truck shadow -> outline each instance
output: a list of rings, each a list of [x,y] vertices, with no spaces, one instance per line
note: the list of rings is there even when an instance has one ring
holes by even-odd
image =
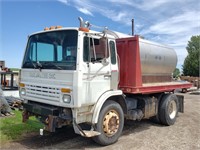
[[[123,131],[122,136],[126,136],[127,135],[136,133],[146,131],[144,130],[149,130],[151,126],[164,127],[166,127],[162,125],[153,120],[146,119],[144,120],[139,121],[135,121],[129,120],[125,121],[125,123]]]
[[[24,140],[17,141],[15,141],[24,147],[24,148],[39,149],[78,149],[93,148],[97,148],[101,147],[101,146],[97,144],[90,138],[85,138],[75,134],[72,126],[68,126],[70,127],[66,127],[59,129],[58,129],[56,133],[50,133],[44,132],[44,135],[42,136],[39,135],[39,130],[37,134],[29,136],[23,139]],[[150,120],[143,120],[139,122],[137,121],[126,121],[122,135],[123,136],[130,135],[128,134],[133,134],[138,132],[142,132],[146,130],[149,130],[151,126],[154,126],[165,127],[161,125],[153,122]]]

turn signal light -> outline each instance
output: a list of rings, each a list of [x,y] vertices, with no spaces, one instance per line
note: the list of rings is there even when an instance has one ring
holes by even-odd
[[[20,88],[21,87],[25,87],[25,84],[23,83],[19,83]]]
[[[70,93],[71,91],[71,89],[63,88],[61,88],[61,92],[64,93]]]

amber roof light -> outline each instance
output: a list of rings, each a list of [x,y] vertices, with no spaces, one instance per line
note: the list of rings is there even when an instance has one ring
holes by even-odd
[[[79,31],[88,32],[89,32],[89,29],[84,27],[79,27]]]

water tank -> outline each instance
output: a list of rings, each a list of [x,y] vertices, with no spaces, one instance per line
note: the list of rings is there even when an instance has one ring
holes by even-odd
[[[163,45],[153,42],[139,38],[140,57],[141,63],[142,75],[146,75],[150,76],[154,75],[159,76],[157,75],[164,76],[170,76],[173,72],[177,64],[177,56],[175,50],[165,45]]]
[[[121,58],[124,61],[128,61],[125,59],[121,57],[125,57],[128,59],[129,63],[128,65],[132,65],[130,64],[135,62],[132,60],[130,55],[135,55],[137,47],[138,44],[139,46],[140,60],[141,70],[142,82],[144,83],[165,82],[171,81],[171,77],[174,70],[177,64],[177,56],[175,50],[165,45],[153,42],[140,38],[138,38],[128,35],[117,32],[114,33],[117,34],[118,38],[121,42],[119,43],[117,42],[118,47]],[[125,73],[129,71],[126,69]],[[125,63],[122,67],[126,66]],[[131,66],[127,68],[131,69]],[[127,54],[122,54],[125,53]],[[128,78],[129,79],[132,77]]]

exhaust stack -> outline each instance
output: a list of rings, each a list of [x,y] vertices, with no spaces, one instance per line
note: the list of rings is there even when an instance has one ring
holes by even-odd
[[[89,21],[85,21],[85,23],[81,17],[78,17],[78,18],[80,22],[80,27],[87,28],[91,27],[90,26],[90,25]]]
[[[132,36],[134,36],[134,19],[132,19]]]

